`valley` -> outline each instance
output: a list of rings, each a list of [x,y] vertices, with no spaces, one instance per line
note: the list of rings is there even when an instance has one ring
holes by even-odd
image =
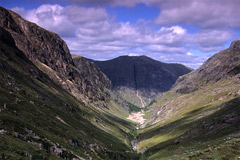
[[[77,55],[71,54],[66,43],[56,34],[24,19],[13,11],[0,7],[0,154],[0,159],[7,160],[31,159],[56,160],[64,159],[69,160],[144,160],[215,159],[239,159],[240,151],[240,40],[233,41],[228,49],[218,52],[206,61],[198,69],[193,70],[180,64],[171,64],[160,62],[146,56],[122,56],[106,61],[96,61]]]

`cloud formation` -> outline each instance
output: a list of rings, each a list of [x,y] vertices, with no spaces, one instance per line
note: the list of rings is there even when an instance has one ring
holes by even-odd
[[[188,9],[183,9],[184,6],[179,3],[185,0],[179,0],[176,4],[171,3],[172,0],[167,1],[139,0],[130,1],[126,0],[121,1],[119,0],[106,0],[100,1],[92,0],[87,2],[97,4],[92,7],[84,7],[77,5],[62,6],[57,4],[55,5],[42,5],[35,9],[29,10],[17,7],[13,9],[28,20],[36,23],[42,27],[57,33],[66,41],[72,53],[76,53],[89,58],[98,59],[107,59],[114,58],[121,55],[146,55],[161,61],[170,62],[182,63],[191,67],[195,68],[205,60],[207,56],[197,57],[193,53],[189,54],[189,49],[199,50],[203,52],[220,51],[229,39],[233,38],[234,32],[233,30],[222,27],[213,28],[213,24],[202,18],[210,13],[200,13],[200,9],[195,11],[198,1],[186,1],[185,4],[191,7]],[[133,6],[137,3],[145,3],[150,6],[155,5],[161,7],[161,11],[155,21],[156,24],[161,24],[156,28],[152,28],[153,22],[149,21],[141,20],[134,24],[127,22],[117,22],[114,18],[109,15],[107,11],[102,5],[118,5]],[[187,27],[183,27],[177,24],[182,24],[199,25],[199,31],[192,33],[189,32]],[[72,3],[87,3],[83,0],[73,0]],[[199,13],[198,18],[194,16],[187,17],[187,15],[193,13]],[[203,10],[206,1],[203,0],[201,5]],[[218,12],[214,15],[219,16]],[[237,26],[235,23],[232,27]],[[176,16],[175,12],[179,13]],[[169,10],[169,14],[166,12]]]
[[[155,23],[162,25],[173,25],[177,23],[188,25],[198,26],[202,28],[240,28],[240,11],[239,9],[240,5],[239,0],[210,0],[212,1],[206,0],[181,0],[175,1],[177,0],[161,1],[153,1],[153,0],[147,4],[152,5],[158,5],[161,9],[159,16],[155,19]]]

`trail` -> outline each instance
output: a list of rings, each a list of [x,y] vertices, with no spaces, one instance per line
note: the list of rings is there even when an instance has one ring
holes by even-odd
[[[145,104],[145,101],[141,98],[143,97],[139,96],[139,92],[137,90],[137,96],[140,100],[141,101],[141,105],[142,107],[140,108],[144,108]]]

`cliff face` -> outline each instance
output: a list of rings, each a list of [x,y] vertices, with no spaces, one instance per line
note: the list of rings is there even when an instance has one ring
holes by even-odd
[[[90,84],[91,83],[93,84],[91,85],[99,86],[97,87],[111,89],[112,87],[111,81],[107,78],[105,74],[93,63],[80,56],[76,55],[73,55],[73,60],[75,65],[80,72],[85,75],[86,80],[88,80]]]
[[[110,88],[110,85],[98,81],[101,80],[95,72],[94,73],[95,78],[91,80],[84,70],[78,70],[75,65],[72,59],[71,55],[67,46],[65,42],[56,34],[46,30],[32,23],[25,20],[17,14],[9,10],[0,7],[0,27],[2,27],[9,32],[12,36],[14,40],[17,47],[36,65],[44,72],[56,83],[60,85],[69,92],[77,98],[87,103],[99,100],[108,100],[109,96],[107,93],[101,92],[106,88]],[[89,63],[81,61],[86,67]],[[103,84],[99,86],[100,83]]]
[[[234,76],[237,76],[240,72],[240,40],[236,40],[238,41],[233,41],[228,49],[221,51],[210,58],[198,69],[190,73],[179,78],[174,86],[174,90],[175,89],[180,93],[188,93],[197,90],[206,84],[211,82],[215,83],[222,79]]]

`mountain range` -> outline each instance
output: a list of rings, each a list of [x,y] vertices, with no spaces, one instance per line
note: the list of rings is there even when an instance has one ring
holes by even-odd
[[[153,60],[147,56],[133,57],[123,56],[115,59],[103,62],[88,60],[83,57],[71,55],[65,42],[56,34],[40,27],[35,24],[25,20],[17,14],[0,6],[0,153],[0,159],[35,159],[67,159],[71,160],[96,159],[138,160],[173,159],[239,159],[240,151],[240,80],[240,40],[234,41],[228,49],[221,51],[210,58],[198,69],[192,71],[186,67],[178,64],[167,64]],[[154,99],[147,103],[146,99],[150,97],[147,93],[154,94]],[[142,99],[146,104],[142,105]]]

